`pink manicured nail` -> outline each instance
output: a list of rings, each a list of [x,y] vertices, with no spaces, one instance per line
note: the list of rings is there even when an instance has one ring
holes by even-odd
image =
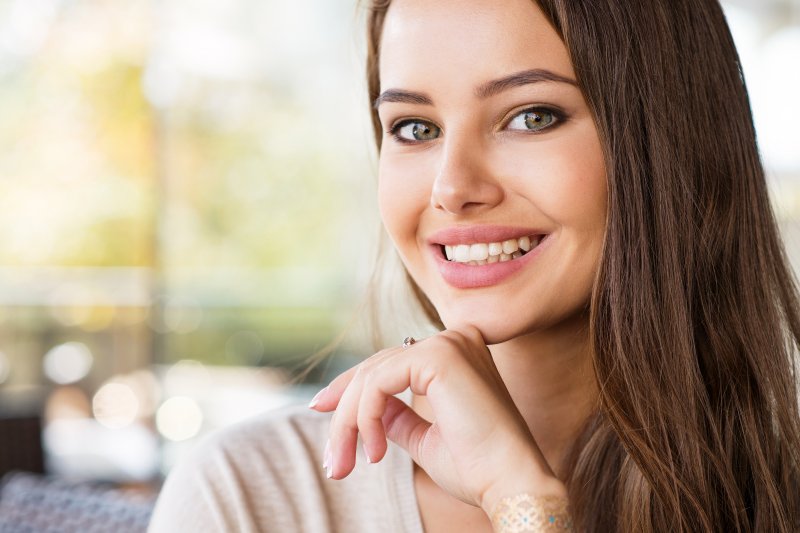
[[[322,464],[323,469],[327,469],[329,463],[330,457],[330,439],[327,439],[325,447],[323,457],[323,466]]]
[[[327,387],[321,389],[312,399],[307,407],[311,408],[315,407],[319,401],[319,400],[322,395],[327,389]]]
[[[325,456],[326,455],[325,463],[326,467],[326,474],[327,478],[331,478],[333,473],[334,461],[332,455],[332,451],[330,445],[330,437],[326,446]]]
[[[372,462],[372,461],[366,447],[366,444],[363,444],[362,446],[365,454],[367,463],[371,464]]]
[[[333,469],[333,463],[334,463],[331,452],[329,451],[328,450],[327,460],[326,475],[327,479],[332,477]]]

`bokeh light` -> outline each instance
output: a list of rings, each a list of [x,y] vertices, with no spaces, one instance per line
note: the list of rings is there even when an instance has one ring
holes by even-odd
[[[60,384],[68,384],[76,382],[84,378],[89,372],[93,363],[93,357],[91,352],[87,346],[82,343],[76,342],[69,342],[55,346],[49,350],[44,357],[43,362],[43,368],[46,375],[51,381]]]
[[[159,408],[156,414],[156,425],[160,434],[171,441],[181,441],[189,439],[197,435],[202,427],[203,419],[203,413],[196,401],[190,397],[182,396],[175,396],[165,401]]]
[[[131,425],[135,420],[139,412],[140,403],[134,391],[129,385],[112,381],[103,385],[94,396],[92,405],[95,418],[103,425],[112,429],[119,429]]]

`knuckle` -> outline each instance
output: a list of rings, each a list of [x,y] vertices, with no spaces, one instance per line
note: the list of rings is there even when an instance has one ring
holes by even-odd
[[[474,326],[470,326],[462,333],[462,337],[463,337],[465,341],[475,343],[483,343],[483,339],[482,335],[478,329]]]
[[[369,372],[365,372],[363,376],[361,382],[362,387],[361,394],[363,399],[364,394],[369,387],[371,387],[374,381],[374,370]]]
[[[338,438],[345,435],[349,432],[357,427],[355,421],[350,417],[343,417],[334,425],[333,423],[331,426],[331,435]]]
[[[360,410],[357,419],[357,426],[360,428],[368,428],[371,424],[372,420],[368,413],[364,410]]]
[[[364,363],[360,363],[356,368],[356,369],[353,376],[353,381],[362,380],[364,379],[367,370],[365,365]]]
[[[462,345],[462,340],[457,336],[460,335],[454,332],[442,337],[439,340],[442,346],[444,354],[451,355],[453,350],[460,350]]]

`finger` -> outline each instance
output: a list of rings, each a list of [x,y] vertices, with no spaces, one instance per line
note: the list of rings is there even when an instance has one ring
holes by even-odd
[[[486,346],[486,343],[480,330],[475,326],[471,324],[462,324],[453,328],[449,328],[442,332],[444,335],[455,334],[465,340],[472,344]]]
[[[328,477],[334,479],[342,479],[350,473],[355,465],[355,451],[357,446],[358,436],[357,430],[353,425],[337,424],[334,429],[334,422],[332,419],[329,445],[331,462],[328,466]]]
[[[357,418],[359,403],[365,379],[372,373],[374,367],[387,358],[391,357],[393,350],[389,349],[378,353],[359,364],[348,377],[348,381],[345,388],[335,406],[336,412],[331,422],[330,433],[330,451],[332,459],[331,476],[335,479],[340,479],[347,476],[355,466],[358,430]]]
[[[332,474],[328,476],[337,479],[341,479],[350,473],[355,465],[355,455],[358,431],[356,423],[357,406],[363,382],[364,367],[360,365],[348,384],[337,404],[335,414],[331,421],[330,430],[330,449],[331,461],[330,470]]]
[[[421,457],[422,444],[432,424],[423,418],[401,400],[393,396],[386,398],[386,407],[382,417],[382,421],[387,437],[406,451],[416,463],[422,466],[424,463]]]
[[[379,462],[385,454],[387,447],[387,437],[383,419],[389,399],[411,387],[413,391],[419,394],[426,394],[434,372],[424,371],[432,357],[431,350],[433,345],[428,344],[424,346],[415,346],[397,353],[391,358],[387,358],[374,365],[364,379],[357,412],[357,426],[368,457],[372,462]]]
[[[403,391],[411,385],[408,373],[401,370],[395,370],[393,375],[387,375],[376,369],[365,382],[359,402],[357,417],[357,425],[361,436],[364,449],[368,461],[372,463],[379,462],[384,456],[387,449],[387,436],[384,428],[383,419],[388,400],[392,395]]]
[[[310,402],[309,407],[320,412],[328,412],[336,409],[341,395],[349,384],[358,369],[356,365],[339,375],[325,387],[318,392]]]
[[[320,412],[328,412],[336,409],[344,392],[360,367],[372,365],[388,355],[391,350],[383,350],[366,359],[360,363],[352,367],[339,375],[324,388],[318,392],[309,405],[308,407]]]

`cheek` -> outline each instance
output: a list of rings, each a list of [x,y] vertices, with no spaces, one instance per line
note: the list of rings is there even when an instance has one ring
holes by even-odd
[[[605,219],[607,199],[607,187],[605,165],[601,146],[593,128],[584,134],[580,144],[584,148],[573,153],[568,164],[571,177],[568,183],[568,194],[574,201],[579,210],[585,212],[587,217],[596,221],[598,217]]]
[[[607,199],[605,166],[600,145],[593,128],[585,128],[576,130],[522,153],[508,154],[505,160],[517,162],[516,169],[509,167],[506,172],[516,177],[514,186],[519,194],[529,199],[539,213],[534,219],[544,217],[544,221],[574,233],[595,233],[604,229]]]
[[[605,164],[601,145],[596,131],[593,124],[587,121],[577,130],[575,142],[570,146],[564,146],[558,151],[563,157],[563,164],[570,177],[564,183],[564,198],[573,205],[573,210],[578,214],[581,227],[587,223],[589,227],[602,230],[605,224],[607,197],[607,188]],[[575,151],[575,146],[582,147]]]
[[[562,231],[563,256],[555,260],[565,291],[562,295],[565,301],[583,302],[589,299],[602,247],[606,223],[607,199],[607,185],[604,159],[599,141],[593,128],[585,130],[584,135],[556,145],[545,160],[546,169],[543,188],[550,193],[543,195],[543,209]],[[575,146],[580,146],[581,150],[575,150]]]
[[[430,201],[430,183],[426,183],[425,174],[404,161],[396,161],[396,157],[387,156],[381,158],[379,166],[378,200],[381,217],[387,231],[396,245],[401,248],[403,244],[415,239],[416,229],[422,212]]]

